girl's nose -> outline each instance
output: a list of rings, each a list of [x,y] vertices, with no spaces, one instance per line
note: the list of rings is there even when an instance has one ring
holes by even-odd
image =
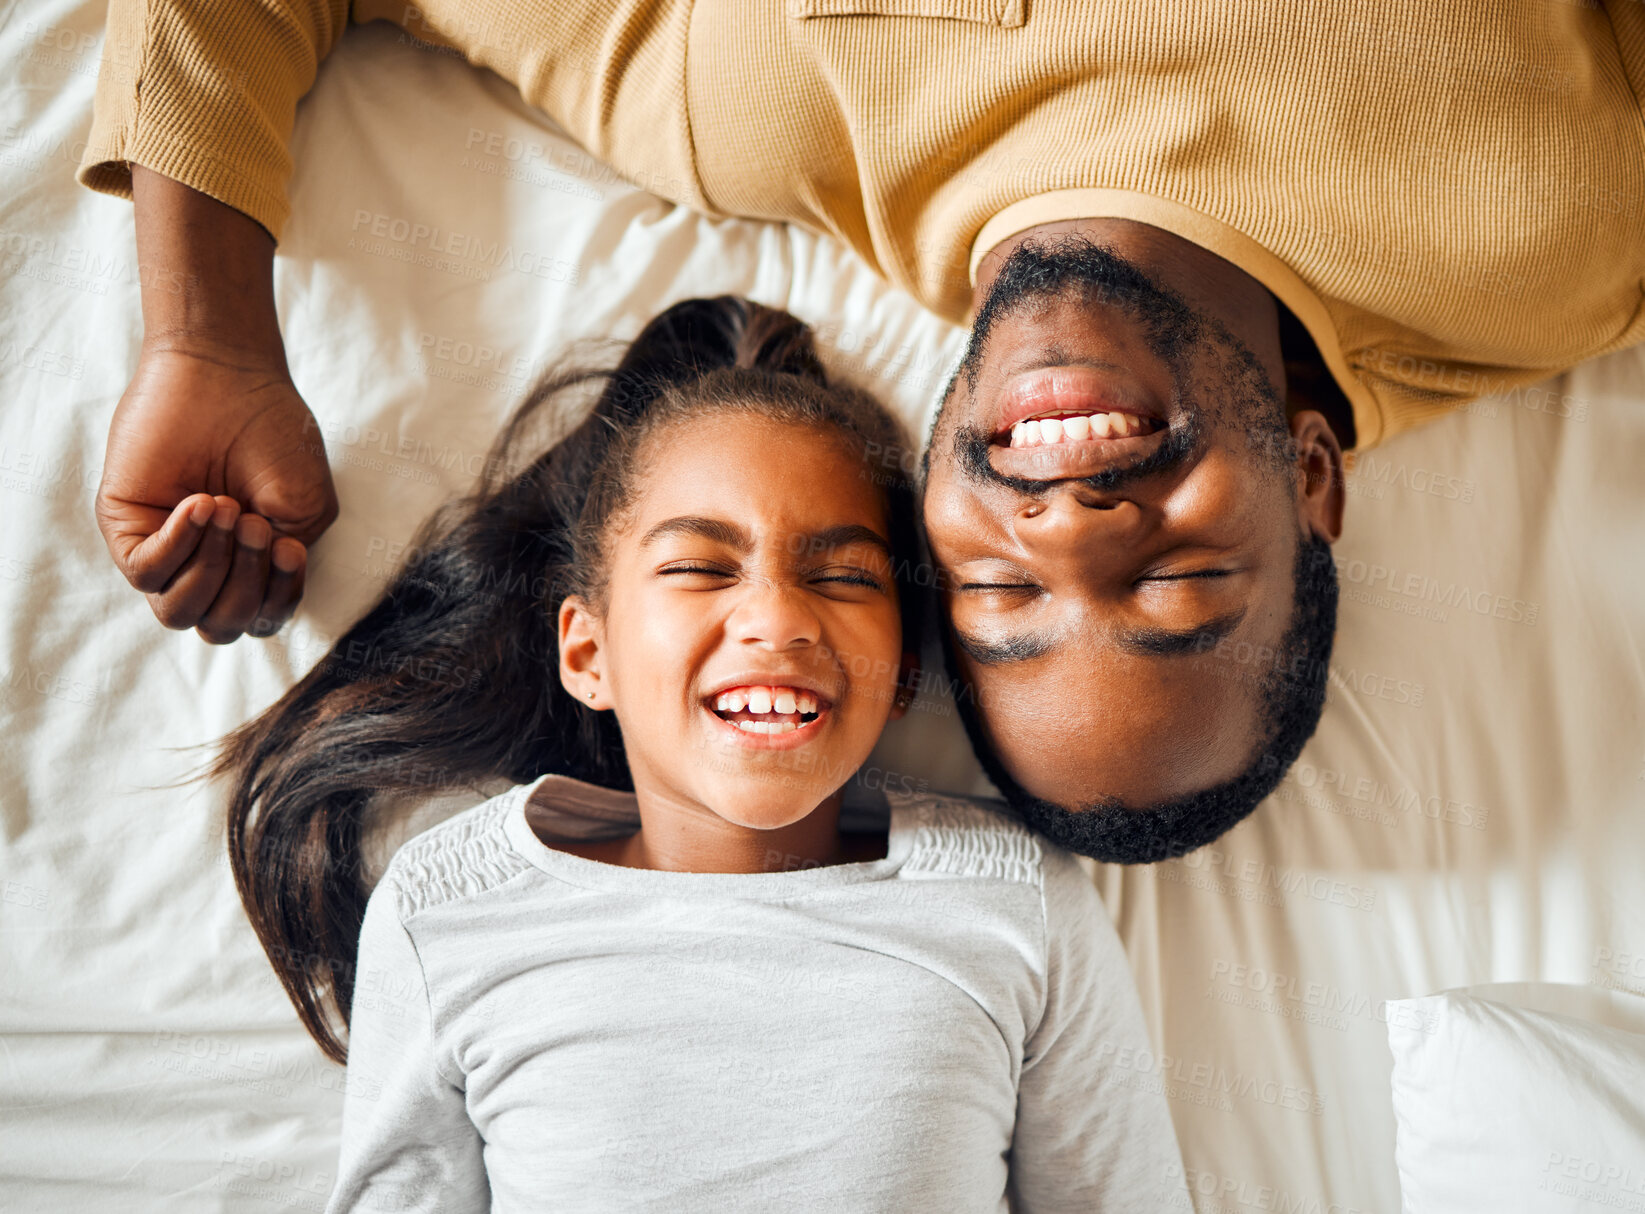
[[[803,591],[797,587],[767,583],[752,583],[747,585],[728,622],[728,632],[733,640],[778,651],[815,644],[820,640],[821,621],[810,606]]]

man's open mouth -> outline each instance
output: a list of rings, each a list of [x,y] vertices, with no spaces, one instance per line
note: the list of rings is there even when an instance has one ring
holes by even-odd
[[[831,702],[811,689],[780,685],[754,684],[725,688],[705,698],[705,706],[714,714],[743,733],[772,735],[790,733],[807,727],[820,720],[831,709]]]
[[[1010,377],[994,407],[988,459],[996,473],[1021,480],[1048,481],[1089,477],[1137,463],[1157,449],[1170,430],[1152,393],[1133,378],[1080,365],[1041,367]]]
[[[1153,418],[1130,412],[1110,411],[1083,413],[1064,410],[1051,410],[1015,422],[994,436],[995,444],[1017,449],[1088,442],[1099,442],[1143,436],[1164,428],[1163,423]]]
[[[1087,414],[1054,411],[1018,421],[995,435],[986,456],[996,474],[1024,481],[1052,481],[1088,478],[1135,466],[1157,452],[1169,435],[1169,428],[1159,419],[1115,411]]]

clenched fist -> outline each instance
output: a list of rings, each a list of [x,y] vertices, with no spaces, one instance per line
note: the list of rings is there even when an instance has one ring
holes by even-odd
[[[308,547],[336,520],[338,505],[319,428],[290,379],[273,291],[274,236],[254,219],[199,191],[134,162],[130,167],[145,332],[137,368],[113,415],[95,507],[98,525],[117,566],[169,629],[195,628],[208,643],[230,643],[243,634],[270,636],[290,617],[302,595]]]
[[[200,346],[143,349],[135,375],[114,412],[96,504],[97,522],[117,566],[132,585],[145,594],[159,621],[170,629],[195,628],[208,643],[274,634],[293,613],[303,591],[307,549],[337,518],[338,504],[319,429],[283,363]]]

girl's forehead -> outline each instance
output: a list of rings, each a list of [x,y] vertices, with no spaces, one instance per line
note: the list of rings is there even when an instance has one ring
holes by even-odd
[[[847,449],[860,444],[845,430],[824,422],[775,416],[762,411],[758,403],[751,402],[745,406],[732,405],[697,409],[668,421],[654,431],[646,446],[656,454],[659,444],[664,458],[670,451],[688,455],[702,449],[722,451],[733,449],[751,452],[762,450],[780,451],[810,447],[820,449],[837,446]]]
[[[639,467],[633,502],[636,524],[643,519],[718,513],[747,519],[804,523],[826,516],[829,522],[868,522],[885,516],[886,492],[859,440],[848,434],[812,423],[782,421],[740,411],[689,418],[658,431],[648,439]]]

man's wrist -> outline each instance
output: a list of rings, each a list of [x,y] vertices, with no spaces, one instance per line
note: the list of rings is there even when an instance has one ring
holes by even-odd
[[[228,359],[253,365],[286,367],[273,292],[274,239],[255,220],[201,192],[134,163],[132,170],[145,350],[167,350]]]

